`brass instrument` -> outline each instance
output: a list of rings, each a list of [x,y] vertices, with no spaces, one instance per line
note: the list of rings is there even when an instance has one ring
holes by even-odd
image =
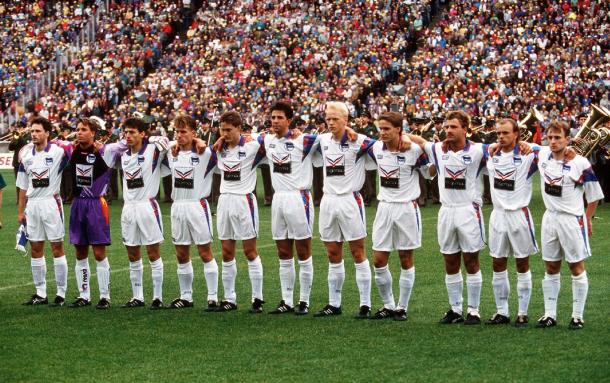
[[[610,130],[600,126],[610,120],[610,110],[607,109],[601,106],[592,105],[592,109],[586,120],[580,128],[575,137],[573,146],[576,152],[582,156],[587,157],[591,155],[597,148],[603,148],[610,140]]]
[[[486,124],[482,124],[471,128],[470,126],[467,130],[467,132],[466,136],[468,139],[474,134],[485,128]]]
[[[518,122],[520,133],[520,140],[522,141],[531,142],[532,136],[533,136],[532,129],[535,123],[544,121],[544,116],[534,107],[532,107],[529,112],[524,119]]]

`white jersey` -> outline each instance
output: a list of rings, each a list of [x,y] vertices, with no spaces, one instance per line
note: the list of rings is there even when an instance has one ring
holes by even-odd
[[[71,152],[71,146],[62,147],[56,144],[49,142],[42,151],[37,151],[35,145],[31,143],[22,148],[19,155],[20,160],[16,182],[16,186],[21,189],[26,191],[27,198],[50,198],[59,193],[63,170],[70,160]]]
[[[552,157],[552,153],[548,147],[541,147],[539,155],[539,161],[538,165],[541,176],[541,190],[545,206],[547,210],[555,212],[561,212],[578,216],[582,216],[584,212],[583,192],[588,202],[593,202],[602,199],[604,196],[598,181],[594,173],[588,160],[578,154],[573,160],[567,162],[554,160]]]
[[[290,139],[291,133],[290,130],[285,137],[278,137],[274,134],[269,134],[259,137],[264,140],[264,146],[268,162],[270,166],[272,184],[275,192],[290,191],[307,190],[311,188],[313,177],[312,160],[313,154],[319,145],[320,137],[319,135],[302,134],[294,139]]]
[[[216,154],[208,147],[200,156],[195,149],[187,151],[181,151],[175,156],[169,151],[167,156],[168,158],[168,165],[171,170],[172,176],[172,199],[175,201],[184,201],[189,200],[196,201],[208,197],[211,190],[213,172],[216,166]],[[175,142],[170,145],[175,145]]]
[[[168,174],[166,152],[159,151],[155,145],[144,139],[140,151],[132,154],[131,150],[127,150],[121,157],[121,164],[123,171],[123,188],[124,200],[127,202],[138,201],[142,201],[156,198],[159,190],[160,178]],[[161,167],[163,161],[165,166]]]
[[[320,136],[319,149],[323,157],[324,179],[324,183],[323,190],[325,194],[334,194],[338,195],[361,191],[365,178],[365,161],[372,161],[372,152],[369,150],[376,141],[369,138],[359,133],[356,141],[349,141],[346,132],[340,141],[335,141],[331,133],[325,133]]]
[[[428,161],[421,148],[417,145],[412,145],[410,150],[403,152],[392,152],[388,150],[383,142],[379,141],[372,146],[372,151],[377,164],[379,179],[380,190],[378,196],[378,201],[393,202],[409,202],[418,198],[420,194],[419,179],[417,172],[421,166],[425,165]]]
[[[437,169],[438,182],[440,199],[443,206],[465,206],[474,203],[480,205],[482,201],[481,178],[481,170],[485,167],[485,163],[487,155],[487,145],[473,143],[467,140],[463,150],[456,152],[449,150],[445,153],[442,149],[442,143],[426,143],[425,150],[428,157],[435,165]]]
[[[232,148],[224,147],[217,156],[218,162],[218,167],[221,174],[221,180],[220,191],[222,194],[227,193],[245,195],[254,191],[257,177],[256,168],[261,162],[265,158],[264,147],[261,140],[253,140],[246,143],[242,135],[238,145]]]
[[[512,152],[499,152],[491,158],[487,159],[487,170],[489,177],[491,195],[494,207],[500,209],[513,211],[518,210],[529,205],[532,193],[532,177],[537,170],[539,146],[533,147],[533,152],[527,155],[521,155],[519,146],[517,145]]]

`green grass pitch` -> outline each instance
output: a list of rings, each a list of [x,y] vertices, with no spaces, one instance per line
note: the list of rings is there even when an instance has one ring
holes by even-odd
[[[347,252],[342,316],[333,318],[257,315],[248,314],[250,288],[245,257],[238,255],[238,311],[224,314],[204,313],[205,287],[201,262],[195,258],[195,308],[178,311],[123,310],[118,306],[131,297],[127,257],[120,238],[120,203],[116,202],[110,207],[113,244],[107,249],[112,270],[111,279],[112,308],[101,313],[93,307],[78,309],[23,306],[19,304],[33,293],[29,259],[14,251],[16,223],[14,179],[11,171],[2,171],[9,186],[4,190],[3,223],[0,242],[0,382],[36,381],[40,382],[87,381],[151,381],[162,382],[207,381],[465,381],[591,382],[608,381],[610,374],[610,290],[610,263],[607,258],[610,248],[610,209],[607,204],[599,207],[591,243],[593,257],[586,262],[590,283],[584,330],[575,332],[567,329],[571,311],[571,282],[568,269],[564,265],[558,311],[559,327],[550,329],[476,326],[441,326],[436,323],[448,308],[443,266],[436,239],[437,205],[421,208],[424,231],[423,247],[415,254],[416,278],[407,322],[354,320],[351,315],[357,311],[358,299],[353,263]],[[280,301],[278,262],[270,235],[270,208],[260,205],[260,236],[258,244],[265,271],[264,290],[267,312]],[[179,295],[174,252],[168,235],[170,204],[161,204],[167,240],[161,245],[165,268],[164,300],[166,304]],[[318,237],[316,223],[313,253],[315,270],[311,310],[317,310],[327,303],[327,262],[322,244]],[[542,259],[537,255],[532,258],[533,289],[529,319],[535,321],[543,312],[541,281],[543,274]],[[491,281],[491,260],[486,250],[481,253],[481,266],[484,280],[481,307],[484,320],[495,312]],[[66,245],[69,268],[68,302],[77,295],[74,277],[74,249]],[[539,239],[543,207],[537,184],[531,206]],[[516,315],[515,268],[511,259],[509,269],[512,292],[510,300],[511,314]],[[150,268],[145,260],[144,286],[146,298],[150,304],[151,289]],[[54,297],[53,268],[51,258],[47,256],[49,297]],[[370,258],[370,234],[375,208],[367,208],[368,229],[367,252]],[[398,259],[394,253],[390,260],[397,298]],[[374,310],[382,305],[373,282],[372,294]],[[95,304],[97,298],[97,280],[94,275],[91,286]],[[220,262],[220,242],[213,245],[216,258]],[[483,210],[487,219],[491,209],[487,204]],[[96,266],[90,256],[93,273]]]

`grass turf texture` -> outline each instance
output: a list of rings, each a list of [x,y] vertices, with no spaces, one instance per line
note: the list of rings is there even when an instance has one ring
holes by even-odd
[[[291,315],[249,315],[250,287],[245,257],[239,251],[237,285],[238,311],[227,313],[203,313],[206,292],[201,261],[194,257],[195,283],[195,308],[179,310],[120,309],[120,305],[131,297],[127,257],[120,236],[120,201],[109,206],[113,244],[107,249],[112,270],[111,279],[112,306],[109,310],[30,307],[20,305],[34,292],[28,259],[12,250],[15,242],[16,218],[13,172],[2,171],[8,186],[4,189],[3,224],[0,239],[0,382],[31,381],[271,381],[379,381],[383,379],[426,381],[604,381],[609,375],[609,308],[610,264],[606,258],[609,249],[610,209],[607,204],[599,207],[591,244],[593,255],[586,263],[590,284],[588,300],[585,312],[586,328],[580,331],[569,331],[567,327],[571,313],[571,280],[565,263],[562,272],[562,285],[558,307],[558,328],[543,330],[534,328],[535,321],[544,312],[540,281],[543,276],[543,263],[538,254],[532,258],[533,290],[530,306],[530,327],[441,325],[436,324],[448,307],[442,258],[438,252],[436,236],[437,205],[429,205],[421,210],[424,228],[423,247],[415,253],[416,279],[407,322],[354,320],[351,315],[358,310],[358,296],[352,260],[346,248],[346,277],[343,293],[343,316],[329,318],[298,317]],[[260,223],[259,251],[264,267],[265,312],[270,311],[281,299],[275,246],[270,235],[270,208],[259,203]],[[174,253],[169,234],[170,204],[161,204],[166,237],[161,249],[165,265],[164,300],[166,304],[179,295]],[[318,237],[316,221],[313,255],[315,271],[310,310],[315,312],[327,303],[327,261],[323,246]],[[481,253],[481,267],[484,279],[481,302],[481,311],[484,321],[495,312],[491,281],[491,260],[487,250]],[[68,304],[77,294],[74,275],[75,257],[66,233],[65,243],[69,267]],[[531,208],[539,237],[543,207],[537,181]],[[510,305],[513,320],[516,316],[517,301],[514,260],[509,260],[511,289]],[[51,301],[55,292],[53,266],[47,244],[48,292]],[[145,260],[144,283],[146,301],[150,305],[152,289],[149,263]],[[399,268],[397,254],[392,254],[390,261],[397,300]],[[375,210],[367,207],[369,236],[365,245],[370,259],[370,236]],[[372,294],[374,310],[382,305],[373,281]],[[98,299],[97,279],[94,275],[91,286],[94,305]],[[220,241],[213,243],[214,254],[220,265]],[[486,204],[484,210],[486,221],[492,208]],[[94,274],[96,265],[91,254],[90,264]],[[65,205],[66,223],[71,208]],[[298,301],[298,275],[294,300]]]

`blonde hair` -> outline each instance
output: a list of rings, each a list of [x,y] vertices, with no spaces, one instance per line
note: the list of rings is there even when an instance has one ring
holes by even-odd
[[[347,107],[345,103],[336,101],[330,101],[326,103],[326,110],[330,112],[330,110],[339,112],[341,115],[347,119],[349,116],[349,112]]]

